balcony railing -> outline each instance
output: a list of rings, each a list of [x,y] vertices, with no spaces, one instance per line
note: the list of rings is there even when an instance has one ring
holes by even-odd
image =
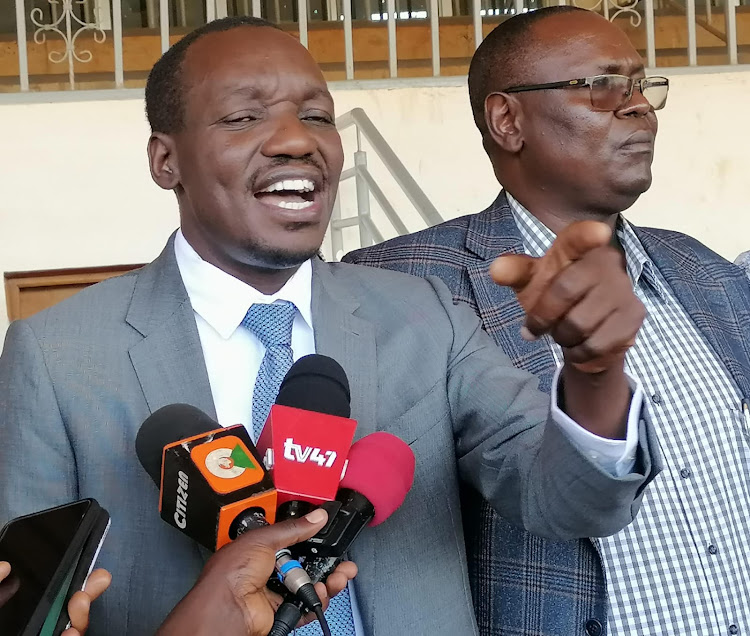
[[[750,0],[631,0],[3,0],[0,5],[0,92],[13,92],[142,87],[153,63],[168,46],[201,23],[229,15],[263,16],[298,37],[317,59],[329,80],[342,80],[428,76],[465,75],[472,52],[490,30],[507,17],[551,4],[574,4],[600,13],[624,29],[646,59],[649,68],[750,63]]]

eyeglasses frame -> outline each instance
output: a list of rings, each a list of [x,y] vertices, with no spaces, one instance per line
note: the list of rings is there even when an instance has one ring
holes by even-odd
[[[639,91],[643,94],[643,86],[645,82],[657,80],[665,83],[660,85],[667,85],[667,92],[669,88],[669,82],[668,78],[661,76],[653,76],[635,79],[619,74],[601,74],[593,76],[562,81],[538,84],[513,86],[498,92],[505,93],[518,93],[552,89],[589,87],[591,91],[594,80],[607,77],[620,77],[626,79],[630,82],[630,88],[628,96],[617,110],[630,102],[636,85]],[[664,104],[659,109],[663,108],[666,103],[666,97]]]

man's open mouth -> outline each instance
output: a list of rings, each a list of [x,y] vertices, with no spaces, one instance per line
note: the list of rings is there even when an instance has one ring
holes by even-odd
[[[271,184],[267,187],[255,193],[255,197],[267,205],[272,205],[283,209],[296,210],[303,210],[310,207],[314,204],[316,189],[315,183],[308,179],[282,179]]]

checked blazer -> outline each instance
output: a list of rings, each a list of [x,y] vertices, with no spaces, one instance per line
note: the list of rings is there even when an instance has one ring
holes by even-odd
[[[485,636],[600,636],[607,631],[607,588],[599,555],[592,540],[557,542],[533,536],[501,518],[468,486],[461,492],[471,588],[480,632]],[[512,291],[493,284],[488,273],[490,264],[499,255],[524,252],[522,239],[505,194],[501,193],[489,208],[479,213],[458,218],[408,236],[404,236],[347,254],[344,261],[399,271],[422,277],[437,276],[449,286],[456,302],[469,305],[482,319],[483,327],[512,360],[515,365],[538,376],[540,389],[549,392],[556,365],[545,341],[527,342],[519,336],[524,314]],[[750,332],[750,306],[747,282],[742,271],[690,237],[672,231],[634,227],[636,235],[688,314],[745,396],[750,394],[750,353],[747,336]]]

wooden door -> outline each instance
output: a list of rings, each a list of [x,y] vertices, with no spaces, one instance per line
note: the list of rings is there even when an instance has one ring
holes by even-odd
[[[4,273],[7,310],[10,321],[28,317],[71,296],[87,286],[141,267],[141,264],[85,268],[29,271],[25,272],[8,272]]]

